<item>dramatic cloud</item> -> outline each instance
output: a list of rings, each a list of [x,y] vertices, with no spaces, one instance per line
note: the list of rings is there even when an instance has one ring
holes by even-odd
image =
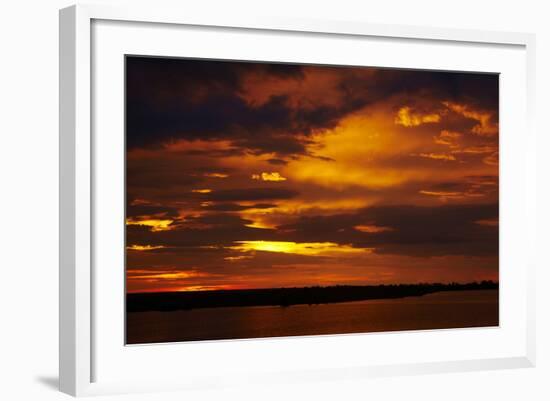
[[[438,98],[456,112],[478,121],[480,133],[493,133],[494,125],[490,120],[495,115],[475,111],[475,107],[486,105],[498,91],[494,76],[375,69],[229,62],[177,59],[152,59],[140,57],[127,57],[127,124],[129,148],[168,144],[178,140],[201,141],[228,140],[234,147],[261,154],[298,155],[307,153],[308,137],[322,130],[335,128],[343,117],[388,98],[399,97],[412,103],[398,109],[396,122],[409,126],[438,122],[441,117],[437,112],[422,112],[427,107],[418,104],[418,95]]]
[[[351,67],[278,64],[136,57],[126,58],[126,186],[126,250],[128,291],[170,291],[291,286],[498,279],[498,164],[499,146],[498,75]]]

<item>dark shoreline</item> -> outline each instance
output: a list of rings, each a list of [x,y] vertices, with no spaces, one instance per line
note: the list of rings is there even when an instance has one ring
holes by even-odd
[[[230,290],[199,291],[189,292],[133,293],[126,294],[126,312],[167,311],[187,310],[203,308],[260,306],[273,306],[288,307],[293,305],[306,304],[310,305],[378,299],[387,299],[420,296],[436,292],[449,291],[482,290],[499,289],[498,282],[484,281],[463,284],[455,283],[444,284],[440,283],[361,286],[341,285],[325,287],[280,288],[262,289]]]

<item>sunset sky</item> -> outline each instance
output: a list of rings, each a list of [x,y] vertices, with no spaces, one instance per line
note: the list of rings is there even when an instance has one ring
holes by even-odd
[[[130,292],[287,287],[319,285],[441,282],[498,279],[498,75],[349,67],[297,65],[133,57],[127,57],[127,138],[127,287]]]

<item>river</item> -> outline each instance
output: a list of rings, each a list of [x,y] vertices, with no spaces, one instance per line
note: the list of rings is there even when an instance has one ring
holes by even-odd
[[[246,307],[209,308],[166,312],[133,312],[127,314],[127,344],[254,338],[391,331],[499,326],[498,290],[472,290],[470,291],[453,291],[433,293],[424,296],[312,305],[295,305],[288,307],[270,306]]]

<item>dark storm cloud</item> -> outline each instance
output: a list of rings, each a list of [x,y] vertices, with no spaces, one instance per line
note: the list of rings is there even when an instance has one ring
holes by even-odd
[[[440,182],[431,185],[427,188],[433,191],[454,191],[463,190],[464,186],[468,183],[460,182]]]
[[[196,224],[210,226],[239,227],[247,225],[252,223],[252,221],[244,219],[239,216],[235,214],[225,213],[211,213],[200,216],[191,216],[186,219],[191,225]]]
[[[499,80],[498,75],[492,74],[472,74],[465,73],[461,74],[450,74],[446,76],[442,73],[439,79],[447,81],[447,92],[450,98],[470,104],[475,107],[489,110],[495,113],[496,120],[498,121],[498,113],[499,109],[498,105],[499,97]]]
[[[254,257],[240,258],[238,263],[231,262],[231,258],[244,256],[241,252],[225,248],[185,247],[179,247],[145,252],[133,251],[127,253],[127,273],[138,275],[143,268],[151,271],[174,272],[192,270],[194,266],[201,265],[200,272],[210,274],[223,275],[223,279],[227,280],[235,277],[241,277],[245,280],[258,276],[270,275],[276,273],[286,275],[294,273],[300,273],[300,269],[294,265],[302,263],[313,264],[320,266],[327,261],[324,257],[309,255],[301,255],[255,251]],[[208,282],[208,277],[203,277],[204,282]],[[180,263],[179,267],[174,266],[175,262]]]
[[[251,63],[241,63],[195,60],[127,57],[127,143],[129,148],[149,146],[180,138],[191,139],[216,139],[230,137],[245,145],[260,131],[279,126],[301,128],[309,124],[308,119],[318,120],[318,116],[301,113],[294,115],[286,105],[284,97],[273,97],[264,106],[252,108],[237,94],[241,89],[241,79],[244,73],[259,71],[275,76],[300,78],[302,73],[300,66]],[[295,143],[291,151],[304,151],[296,140],[290,137],[286,140]],[[259,144],[249,146],[258,149]]]
[[[286,165],[288,162],[282,159],[272,158],[270,159],[268,159],[267,162],[274,165]]]
[[[209,205],[203,207],[204,210],[215,211],[223,211],[230,212],[241,211],[249,209],[265,209],[272,208],[276,206],[275,204],[268,204],[264,203],[251,205],[243,205],[235,203],[217,203]]]
[[[259,201],[266,200],[289,199],[298,195],[298,192],[290,189],[278,188],[271,188],[268,187],[264,188],[231,189],[214,191],[206,195],[205,198],[212,201]]]
[[[497,204],[477,205],[464,204],[433,207],[409,206],[379,206],[363,209],[354,213],[325,216],[311,216],[299,218],[295,223],[281,226],[276,229],[259,229],[246,226],[252,222],[230,213],[215,213],[189,218],[173,230],[152,232],[147,227],[133,226],[127,227],[127,244],[150,245],[161,245],[169,248],[178,247],[231,247],[237,241],[259,241],[329,242],[350,245],[359,248],[375,248],[375,252],[381,254],[394,254],[424,257],[449,255],[492,256],[498,255],[498,244],[497,227],[482,224],[478,222],[498,219],[498,208]],[[356,228],[361,225],[368,225],[385,228],[378,232],[362,232]]]
[[[484,74],[456,73],[432,71],[400,70],[381,70],[377,70],[374,89],[378,96],[394,95],[399,94],[421,104],[423,99],[417,95],[424,95],[431,99],[448,100],[467,103],[476,108],[482,108],[498,112],[498,94],[499,80],[497,74]],[[352,81],[350,85],[358,84]]]
[[[127,226],[127,243],[131,245],[146,245],[172,247],[222,246],[230,246],[234,245],[234,241],[243,240],[268,240],[275,237],[275,230],[261,229],[245,226],[250,221],[219,217],[216,219],[209,218],[209,222],[194,220],[190,221],[188,225],[185,222],[180,226],[175,229],[166,231],[151,232],[147,227],[139,226]],[[201,228],[190,228],[196,226]]]
[[[322,129],[335,127],[343,117],[376,102],[396,95],[408,104],[424,98],[462,102],[493,111],[497,118],[498,77],[493,75],[393,70],[330,67],[175,59],[127,57],[127,142],[129,149],[155,146],[180,139],[193,140],[230,140],[233,145],[232,153],[244,150],[257,154],[272,153],[282,156],[271,159],[274,164],[283,163],[284,156],[307,154],[308,135]],[[265,88],[267,100],[260,104],[251,104],[244,99],[244,79],[254,74],[284,79],[299,85],[309,73],[321,70],[332,72],[332,79],[336,81],[334,87],[315,99],[294,99],[293,89],[280,93],[269,87]],[[341,100],[326,103],[326,98]]]
[[[289,232],[289,240],[297,241],[336,242],[342,244],[350,244],[355,247],[376,248],[376,253],[385,253],[418,256],[459,255],[498,255],[498,236],[494,234],[498,228],[477,223],[482,220],[498,219],[498,206],[494,204],[487,205],[448,205],[436,207],[404,206],[380,206],[367,208],[356,213],[328,216],[301,217],[297,222],[279,228]],[[355,229],[359,225],[371,225],[387,228],[379,232],[366,233]]]
[[[143,216],[151,216],[160,215],[171,218],[176,218],[178,215],[178,210],[175,208],[163,206],[155,205],[136,205],[131,203],[127,206],[126,213],[128,218]]]
[[[204,177],[196,174],[195,171],[186,171],[183,167],[182,160],[168,156],[150,159],[146,158],[138,160],[134,159],[128,162],[126,179],[128,188],[158,188],[158,189],[178,187],[186,187],[198,184],[204,181]]]

